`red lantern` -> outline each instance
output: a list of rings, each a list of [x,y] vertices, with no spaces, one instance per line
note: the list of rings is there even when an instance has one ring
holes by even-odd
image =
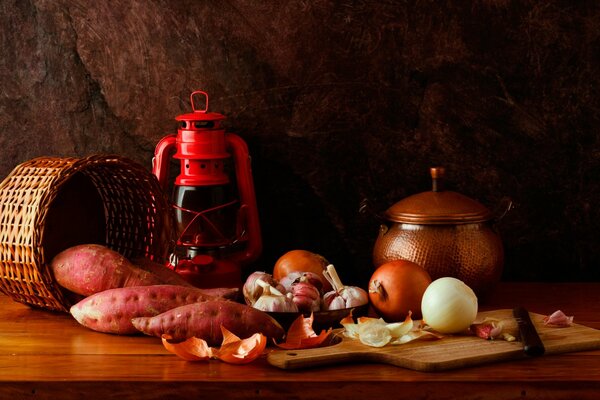
[[[180,161],[180,173],[174,180],[172,202],[177,223],[177,239],[176,248],[169,265],[196,287],[238,287],[242,285],[242,268],[257,259],[262,250],[262,241],[248,148],[244,140],[236,134],[225,132],[221,122],[226,118],[223,114],[208,112],[208,94],[203,91],[195,91],[189,96],[193,112],[177,116],[180,125],[177,133],[166,136],[157,144],[153,161],[153,171],[164,190],[170,187],[169,170],[171,156]],[[203,95],[204,107],[199,109],[194,100]]]

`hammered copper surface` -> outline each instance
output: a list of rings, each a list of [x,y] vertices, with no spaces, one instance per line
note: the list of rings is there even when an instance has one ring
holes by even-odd
[[[414,262],[426,269],[433,279],[445,276],[452,276],[462,280],[468,285],[479,295],[483,295],[489,292],[499,280],[502,272],[504,257],[503,247],[500,237],[486,224],[475,224],[426,226],[420,225],[395,223],[388,229],[383,225],[374,247],[373,256],[373,262],[376,267],[388,261],[399,259],[406,259]]]
[[[489,209],[477,201],[454,191],[441,191],[439,192],[430,191],[419,193],[405,198],[392,205],[385,213],[386,218],[391,221],[403,223],[420,224],[443,224],[478,223],[488,221],[491,217],[491,213]]]
[[[38,156],[84,157],[97,152],[124,155],[150,168],[156,142],[178,128],[173,117],[189,110],[189,91],[201,86],[212,94],[209,108],[227,115],[227,127],[248,141],[265,247],[256,269],[271,266],[285,251],[302,247],[333,259],[349,285],[368,281],[372,268],[371,259],[378,223],[357,214],[360,200],[368,196],[378,211],[428,186],[427,169],[435,164],[446,167],[448,187],[493,206],[506,195],[519,206],[500,224],[505,252],[504,280],[600,281],[600,206],[600,179],[596,178],[600,164],[600,2],[557,0],[408,1],[404,0],[176,1],[89,0],[30,1],[8,0],[0,1],[0,176],[5,177],[17,164]]]

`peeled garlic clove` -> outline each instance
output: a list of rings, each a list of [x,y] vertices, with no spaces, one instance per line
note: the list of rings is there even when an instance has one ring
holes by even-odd
[[[297,312],[299,311],[297,306],[294,302],[291,297],[283,296],[268,296],[262,295],[253,306],[253,307],[262,311],[269,312]]]
[[[298,308],[294,302],[291,293],[284,295],[276,289],[275,289],[270,285],[260,279],[257,279],[257,284],[263,288],[263,293],[257,301],[253,305],[254,308],[267,312],[298,312]]]
[[[263,293],[263,287],[258,284],[257,282],[259,279],[264,282],[276,288],[281,291],[282,287],[278,283],[272,276],[272,275],[265,272],[257,271],[249,275],[243,287],[243,293],[246,304],[252,305],[260,298]]]
[[[572,316],[568,316],[560,310],[558,310],[548,316],[544,317],[543,321],[544,325],[559,327],[567,327],[572,325],[574,317]]]

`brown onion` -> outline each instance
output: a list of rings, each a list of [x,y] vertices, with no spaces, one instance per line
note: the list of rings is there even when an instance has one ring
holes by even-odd
[[[414,319],[421,319],[421,300],[426,289],[431,282],[431,278],[427,271],[417,264],[406,260],[395,260],[383,264],[377,268],[370,279],[368,291],[370,301],[375,311],[388,322],[392,322],[403,321],[410,310]]]

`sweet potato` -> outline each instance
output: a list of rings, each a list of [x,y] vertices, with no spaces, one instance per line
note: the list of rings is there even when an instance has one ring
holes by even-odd
[[[193,287],[193,285],[183,278],[180,274],[164,265],[155,262],[147,258],[141,257],[132,259],[131,262],[136,266],[155,275],[161,279],[165,284],[170,284],[184,286]]]
[[[140,332],[131,324],[131,319],[137,317],[151,317],[183,305],[199,302],[215,300],[215,298],[207,295],[200,289],[175,285],[153,285],[149,286],[128,287],[111,289],[94,294],[84,299],[71,307],[70,312],[77,321],[84,326],[100,332],[118,334],[132,334]]]
[[[163,283],[156,275],[136,267],[120,254],[104,246],[96,244],[84,244],[71,247],[59,253],[52,259],[50,266],[56,280],[59,285],[72,292],[85,296],[110,289],[123,287],[156,285]]]
[[[146,258],[136,258],[132,260],[133,264],[142,269],[152,273],[159,277],[163,282],[164,284],[183,285],[181,286],[195,287],[175,271],[167,267]],[[208,295],[233,300],[237,300],[240,290],[234,287],[230,288],[223,288],[200,288]]]
[[[191,337],[197,337],[203,339],[211,346],[221,345],[222,338],[221,325],[239,337],[246,338],[255,333],[260,332],[269,338],[280,339],[285,335],[282,326],[274,319],[266,313],[243,304],[227,301],[216,300],[207,302],[190,304],[175,308],[153,317],[140,317],[132,319],[132,324],[139,330],[148,335],[159,337],[163,334],[168,334],[176,341],[181,341]]]
[[[240,292],[239,288],[201,288],[202,292],[203,290],[205,294],[218,298],[233,300],[237,300],[239,296],[239,292]]]

